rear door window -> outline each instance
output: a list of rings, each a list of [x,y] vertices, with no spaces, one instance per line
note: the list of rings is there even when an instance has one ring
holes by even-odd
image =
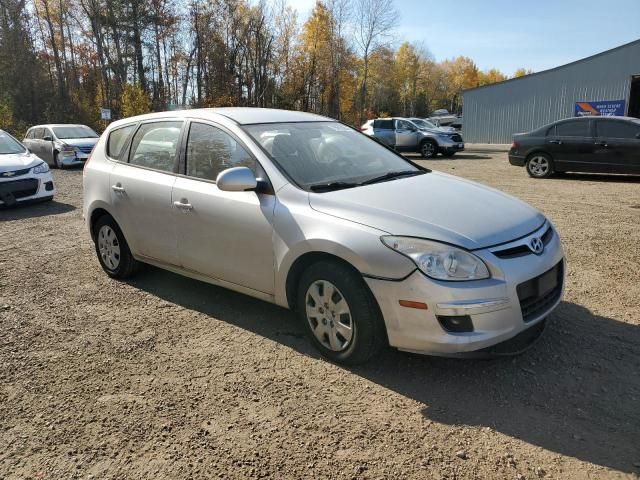
[[[176,158],[176,154],[180,137],[183,122],[179,121],[162,121],[143,124],[137,131],[134,136],[129,157],[129,163],[144,167],[167,172],[173,172]]]
[[[627,122],[623,121],[605,120],[601,120],[596,123],[597,135],[600,137],[626,139],[636,139],[638,134],[640,134],[640,123]]]
[[[34,134],[33,138],[36,139],[42,139],[44,135],[44,129],[42,128],[38,128],[34,130]]]
[[[135,128],[135,124],[133,125],[129,125],[115,129],[110,134],[107,143],[107,155],[112,158],[118,160],[122,158],[129,137]]]
[[[556,126],[557,136],[570,137],[587,137],[591,136],[590,131],[590,122],[583,120],[576,120],[574,121],[569,121],[557,124]]]
[[[374,128],[376,129],[393,130],[394,128],[393,123],[394,123],[393,119],[386,119],[382,120],[375,120],[374,123]]]

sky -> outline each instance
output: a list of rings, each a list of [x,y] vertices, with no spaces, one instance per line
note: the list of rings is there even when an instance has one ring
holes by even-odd
[[[640,39],[640,0],[396,0],[395,4],[401,16],[396,36],[396,44],[406,41],[417,42],[428,49],[437,61],[463,55],[471,58],[480,69],[484,70],[494,67],[509,75],[520,67],[540,71],[561,65]],[[299,12],[299,17],[303,22],[312,10],[315,0],[287,0]]]

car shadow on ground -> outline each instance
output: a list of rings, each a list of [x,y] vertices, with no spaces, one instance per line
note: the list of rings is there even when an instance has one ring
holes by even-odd
[[[29,218],[34,218],[52,215],[57,215],[66,213],[77,209],[73,205],[55,201],[53,201],[38,203],[18,204],[12,207],[8,207],[0,206],[0,221],[6,221],[23,220]]]
[[[572,180],[581,181],[602,182],[615,183],[613,182],[624,183],[640,183],[640,175],[609,174],[587,173],[557,173],[550,177],[549,180]]]
[[[531,349],[519,357],[503,357],[490,360],[458,360],[408,354],[389,349],[377,361],[348,369],[354,374],[423,404],[422,414],[427,418],[439,423],[487,428],[557,453],[625,472],[636,472],[634,464],[640,460],[640,358],[640,327],[595,314],[577,304],[563,302],[552,315],[545,336]],[[320,358],[305,337],[303,330],[293,314],[287,310],[234,292],[149,267],[130,282],[133,286],[190,310],[200,312],[285,345],[305,355]]]

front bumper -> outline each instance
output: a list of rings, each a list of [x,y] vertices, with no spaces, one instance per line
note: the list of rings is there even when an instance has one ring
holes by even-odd
[[[71,155],[67,156],[60,156],[59,158],[62,165],[66,167],[71,166],[84,165],[89,155],[81,154],[76,154]]]
[[[524,166],[526,162],[526,157],[518,154],[517,153],[509,152],[508,156],[509,162],[511,165],[518,166]]]
[[[487,348],[511,339],[542,321],[560,302],[564,289],[564,254],[556,231],[541,255],[527,254],[513,258],[500,258],[494,254],[495,248],[473,252],[484,260],[491,272],[492,278],[478,281],[462,282],[447,282],[432,280],[417,270],[403,280],[395,281],[365,278],[381,309],[386,326],[390,345],[402,350],[435,355],[454,356]],[[559,264],[562,268],[557,295],[540,304],[537,310],[525,312],[526,320],[523,316],[523,308],[530,309],[519,298],[517,285],[524,285],[533,278],[542,276]],[[444,316],[469,316],[473,325],[473,332],[455,332],[445,330],[438,318]],[[405,300],[427,303],[427,310],[401,307],[400,300]],[[517,244],[526,244],[530,237],[541,235],[548,224],[524,239],[517,240]]]
[[[54,196],[55,192],[55,187],[51,173],[47,173],[35,175],[30,175],[9,180],[4,180],[0,181],[0,206],[11,206],[20,203],[24,203],[48,200]]]

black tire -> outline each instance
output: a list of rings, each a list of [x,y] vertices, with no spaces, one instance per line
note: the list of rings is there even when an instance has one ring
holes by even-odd
[[[539,152],[540,153],[534,153],[529,156],[526,163],[526,170],[530,177],[539,179],[551,177],[555,171],[553,159],[548,154]]]
[[[53,168],[61,169],[65,168],[59,159],[58,152],[54,152],[53,157]]]
[[[457,152],[444,152],[442,153],[443,157],[448,158],[452,158],[455,154]]]
[[[335,362],[350,365],[360,364],[366,362],[379,353],[383,347],[387,343],[384,322],[375,299],[360,275],[351,268],[337,261],[324,261],[313,264],[304,271],[300,280],[297,295],[297,311],[304,328],[312,342],[322,355]],[[307,317],[307,294],[311,285],[319,281],[326,281],[334,285],[347,303],[350,313],[349,321],[353,332],[351,340],[341,351],[334,351],[323,344],[314,334],[312,324],[316,319]]]
[[[125,238],[121,230],[113,218],[109,215],[104,215],[97,220],[94,229],[94,240],[95,248],[100,264],[105,272],[111,277],[117,279],[125,279],[130,277],[137,272],[140,263],[134,259],[129,248]],[[106,255],[104,257],[99,245],[103,227],[108,227],[115,235],[119,249],[119,260],[116,266],[109,264]]]
[[[428,139],[423,141],[420,146],[420,153],[423,158],[433,158],[437,156],[438,150],[438,146],[436,142]]]

